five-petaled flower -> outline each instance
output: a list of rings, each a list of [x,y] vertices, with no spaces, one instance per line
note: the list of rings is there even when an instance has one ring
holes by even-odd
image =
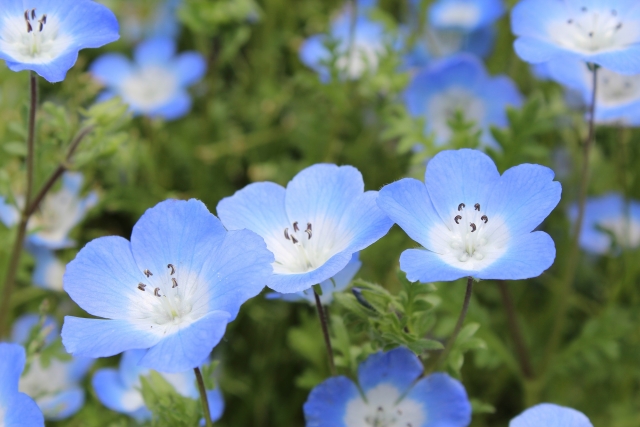
[[[91,65],[90,70],[94,77],[108,87],[100,97],[101,101],[118,95],[128,104],[134,113],[171,120],[179,118],[187,114],[191,110],[192,101],[187,88],[202,79],[206,71],[206,62],[202,55],[194,51],[184,52],[176,56],[176,42],[168,37],[158,37],[141,42],[134,50],[135,64],[123,55],[112,53],[103,55]]]
[[[353,254],[367,247],[385,235],[393,224],[376,205],[377,191],[364,192],[364,184],[362,176],[358,170],[350,166],[339,166],[328,164],[317,164],[302,171],[289,183],[286,189],[277,184],[268,182],[253,183],[220,202],[217,207],[218,216],[228,230],[250,229],[263,237],[269,249],[275,256],[272,276],[267,284],[273,290],[283,293],[292,293],[304,291],[331,278],[344,269],[351,260]]]
[[[12,71],[32,70],[52,83],[64,80],[67,72],[76,62],[79,50],[86,48],[97,48],[119,39],[119,26],[115,16],[108,8],[92,0],[0,0],[0,59],[4,59]]]
[[[354,427],[369,426],[388,427],[395,426],[408,427],[467,427],[471,420],[471,406],[464,388],[460,382],[443,373],[437,373],[421,378],[423,367],[418,357],[406,348],[398,348],[384,353],[380,352],[372,355],[358,367],[358,386],[349,378],[342,376],[330,378],[313,389],[304,405],[304,411],[307,427]]]
[[[162,372],[181,372],[199,366],[222,337],[228,323],[237,316],[241,304],[261,292],[270,275],[273,257],[259,236],[249,230],[227,231],[199,200],[186,201],[168,200],[148,210],[134,227],[130,241],[120,237],[101,237],[87,244],[67,267],[64,279],[64,288],[75,302],[89,313],[105,319],[85,319],[67,316],[62,331],[63,342],[68,352],[76,356],[107,357],[132,349],[148,349],[138,364]]]
[[[18,383],[26,362],[26,356],[23,347],[15,344],[0,343],[0,426],[7,427],[21,427],[25,426],[34,427],[44,427],[44,418],[36,403],[29,396],[18,391]]]
[[[428,163],[424,183],[414,179],[404,179],[386,186],[380,192],[378,204],[411,238],[422,245],[424,249],[408,249],[401,255],[400,265],[409,280],[422,282],[449,281],[469,276],[481,279],[524,279],[538,276],[553,264],[555,257],[555,245],[550,236],[542,231],[532,232],[558,204],[561,196],[561,184],[553,180],[554,174],[551,169],[539,165],[525,164],[510,168],[501,176],[492,160],[485,154],[476,150],[465,149],[454,151],[444,151],[438,154]]]
[[[584,414],[574,409],[560,406],[548,403],[543,403],[528,409],[511,421],[508,427],[593,427],[592,424]]]
[[[517,37],[514,46],[517,53],[524,60],[533,63],[541,63],[556,59],[562,60],[576,58],[602,66],[616,72],[626,74],[640,74],[640,3],[634,0],[523,0],[512,9],[512,30]]]

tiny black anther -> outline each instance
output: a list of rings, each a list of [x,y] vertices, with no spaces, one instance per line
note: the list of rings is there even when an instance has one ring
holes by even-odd
[[[477,228],[475,224],[474,223],[470,223],[471,229],[472,229],[471,232],[475,232]]]
[[[567,24],[573,24],[574,21],[571,19],[570,18],[567,22]]]
[[[459,220],[463,219],[462,218],[462,216],[461,215],[457,215],[454,219],[454,222],[455,220],[456,224],[459,224]]]
[[[43,22],[39,21],[39,32],[42,32],[44,27],[44,26]]]
[[[299,243],[298,242],[298,240],[293,236],[291,236],[291,241],[295,244]]]
[[[461,210],[467,206],[463,203],[460,203],[458,206],[458,211],[463,211]]]
[[[35,8],[31,10],[31,18],[34,19],[36,18],[36,10]]]
[[[616,30],[620,30],[623,26],[623,23],[621,22],[616,26]]]
[[[42,22],[44,24],[48,23],[47,22],[47,16],[48,15],[44,14],[41,19],[40,22]]]
[[[26,22],[27,26],[27,32],[29,33],[33,31],[32,25],[31,25],[29,21]]]
[[[305,230],[305,233],[307,233],[309,241],[311,239],[312,235],[312,231],[309,229]]]
[[[311,223],[307,223],[307,230],[312,231],[312,225]]]
[[[145,269],[143,272],[147,278],[153,275],[148,269]]]
[[[25,10],[24,15],[25,20],[28,21],[29,19],[29,10]]]
[[[138,285],[138,289],[142,291],[145,291],[145,289],[147,285],[143,284],[144,283],[139,283]]]
[[[288,228],[285,228],[284,233],[285,238],[288,240],[290,240],[290,237],[288,232]]]
[[[587,12],[588,8],[584,6],[581,8],[582,12]]]
[[[480,211],[481,208],[479,203],[476,203],[474,206],[475,210]]]
[[[168,264],[167,267],[168,268],[172,271],[170,273],[171,275],[175,274],[175,268],[172,264]]]
[[[178,283],[176,279],[174,278],[172,278],[172,284],[173,282],[172,288],[174,288],[178,287]]]
[[[384,410],[383,409],[382,406],[378,406],[377,410],[380,412]]]
[[[297,221],[293,223],[294,232],[298,232],[299,230],[298,222]]]
[[[485,225],[488,221],[488,217],[485,215],[484,214],[481,218],[482,221],[484,221]]]
[[[594,32],[589,32],[589,37],[593,37],[594,36]]]
[[[154,296],[161,297],[160,292],[160,288],[155,288],[154,291]]]

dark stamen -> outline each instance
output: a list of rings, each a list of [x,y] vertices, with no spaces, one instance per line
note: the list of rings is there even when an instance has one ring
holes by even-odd
[[[160,288],[155,288],[154,291],[154,296],[160,297],[161,296],[160,293]]]
[[[178,287],[178,283],[176,279],[174,278],[172,278],[172,282],[173,284],[172,288],[174,288]]]
[[[144,283],[139,283],[138,285],[138,289],[142,291],[145,291],[145,289],[147,285],[143,284]]]
[[[581,8],[582,12],[587,12],[588,8],[587,10],[587,7],[582,6],[584,7]]]
[[[574,21],[571,19],[570,18],[567,22],[567,24],[572,24]]]
[[[472,232],[475,232],[477,227],[476,226],[474,223],[470,223],[470,225],[472,229],[471,233]]]
[[[458,207],[458,211],[463,211],[461,210],[467,206],[463,203],[460,203]]]
[[[153,275],[148,269],[145,269],[143,272],[147,278]]]
[[[594,32],[589,32],[589,37],[593,37],[594,36]]]
[[[26,10],[24,13],[24,17],[26,21],[29,21],[29,10]]]
[[[40,22],[39,20],[39,32],[42,32],[44,27],[44,26],[43,22]]]
[[[293,236],[291,236],[291,241],[295,244],[299,243],[298,242],[298,240]]]
[[[616,26],[616,30],[620,30],[623,26],[623,23],[621,22]]]
[[[311,239],[312,235],[312,231],[309,229],[308,229],[304,232],[307,233],[309,241]]]
[[[477,202],[474,206],[475,210],[480,211],[480,204],[478,203]]]
[[[299,230],[298,223],[297,221],[293,223],[294,232],[298,232]]]
[[[454,222],[455,220],[456,224],[459,224],[459,220],[463,219],[462,218],[462,216],[461,215],[457,215],[454,219]]]
[[[175,274],[175,268],[172,264],[168,264],[167,267],[167,268],[171,269],[170,275],[171,273],[171,275]]]
[[[34,19],[36,18],[36,10],[35,8],[31,10],[31,18]]]
[[[288,228],[285,228],[284,233],[285,238],[288,240],[290,240],[290,237],[288,232]]]
[[[27,26],[27,32],[29,33],[33,31],[32,25],[31,25],[29,21],[26,22]]]
[[[481,220],[483,220],[485,224],[488,222],[488,217],[485,215],[484,214],[481,218]]]

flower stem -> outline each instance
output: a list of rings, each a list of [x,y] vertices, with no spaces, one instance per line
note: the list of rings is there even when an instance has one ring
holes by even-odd
[[[203,409],[205,421],[207,427],[212,427],[212,424],[208,399],[207,396],[204,381],[200,369],[197,367],[195,367],[194,370],[198,386],[201,402]]]
[[[559,344],[565,328],[566,316],[569,306],[570,296],[578,265],[579,257],[579,240],[584,220],[587,193],[590,175],[590,153],[595,141],[595,115],[597,95],[597,74],[598,66],[594,64],[588,64],[592,70],[592,97],[589,110],[588,135],[583,147],[583,160],[580,181],[577,218],[575,222],[564,280],[561,284],[558,294],[558,306],[555,314],[553,328],[547,345],[543,367],[543,372],[547,369]]]
[[[333,351],[328,328],[328,323],[326,315],[318,293],[314,291],[315,300],[318,314],[322,328],[325,343],[328,354],[330,369],[332,376],[334,376],[337,374],[334,360]]]
[[[441,366],[447,358],[463,326],[467,313],[472,293],[474,281],[472,277],[468,277],[466,291],[464,300],[461,312],[452,335],[448,341],[442,353],[441,353],[437,363],[437,367]]]
[[[507,317],[509,330],[516,348],[516,352],[522,373],[526,379],[531,379],[535,377],[534,373],[526,344],[517,317],[515,307],[512,296],[507,284],[504,280],[498,280],[497,282]]]
[[[36,74],[32,71],[30,74],[30,100],[28,124],[26,168],[26,181],[25,202],[20,216],[20,220],[16,237],[11,253],[3,288],[0,304],[0,337],[5,335],[10,315],[10,300],[14,287],[25,238],[29,216],[29,205],[30,207],[33,188],[35,163],[35,139],[36,117],[38,102],[38,84]]]

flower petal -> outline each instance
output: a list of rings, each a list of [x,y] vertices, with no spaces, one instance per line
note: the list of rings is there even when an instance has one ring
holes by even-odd
[[[424,410],[429,420],[433,421],[438,420],[433,425],[441,426],[468,426],[471,421],[471,416],[472,408],[466,392],[462,384],[448,375],[443,373],[434,373],[418,381],[407,395],[405,399],[411,399],[424,405]],[[431,425],[430,421],[425,425]]]
[[[0,404],[6,403],[6,399],[10,396],[18,392],[18,383],[26,362],[26,355],[23,347],[16,344],[0,343],[0,377],[3,381],[0,381]]]
[[[383,383],[387,383],[392,385],[397,388],[400,394],[404,394],[422,374],[424,370],[423,365],[415,354],[406,348],[401,347],[385,352],[379,352],[371,355],[364,362],[359,365],[358,372],[358,379],[360,387],[365,394],[370,390]]]
[[[137,64],[141,66],[150,65],[164,65],[171,61],[176,51],[176,44],[173,39],[166,37],[159,37],[155,38],[149,39],[139,44],[134,50],[134,58]]]
[[[351,380],[343,376],[330,378],[313,389],[303,407],[306,423],[306,427],[347,427],[344,420],[345,415],[348,402],[355,398],[361,398],[357,387]]]
[[[163,105],[150,111],[141,111],[152,117],[159,117],[169,121],[178,119],[188,114],[191,109],[192,103],[191,97],[186,90],[182,89],[183,90],[178,90],[173,98]]]
[[[44,418],[42,413],[37,405],[31,397],[23,393],[16,393],[7,403],[8,410],[3,419],[0,420],[4,422],[3,427],[22,427],[26,426],[33,427],[45,427]]]
[[[456,268],[447,263],[437,254],[428,250],[418,249],[408,249],[401,254],[400,261],[400,269],[407,274],[407,279],[412,282],[419,281],[425,283],[440,281],[453,281],[461,278],[475,275],[476,271],[464,270]]]
[[[203,78],[207,69],[207,65],[203,56],[197,52],[183,52],[175,60],[173,67],[181,85],[185,87],[193,85]]]
[[[133,68],[131,63],[128,58],[121,54],[109,53],[96,59],[91,65],[89,70],[95,78],[103,84],[109,86],[116,87],[133,73]]]
[[[356,197],[347,209],[342,218],[338,226],[338,237],[336,245],[340,247],[346,246],[350,256],[354,252],[362,250],[374,243],[387,234],[393,223],[391,219],[379,208],[376,202],[379,193],[375,191],[368,191]],[[340,238],[344,239],[344,243],[339,243]]]
[[[108,408],[115,411],[128,414],[143,410],[148,414],[142,419],[147,419],[151,418],[151,414],[146,408],[140,392],[133,387],[127,388],[120,380],[118,371],[114,369],[100,369],[94,375],[92,381],[93,387],[100,402]]]
[[[335,255],[328,260],[320,267],[307,273],[297,274],[273,274],[266,285],[277,292],[286,293],[292,293],[305,291],[315,285],[329,279],[344,269],[351,259],[351,254],[345,251]]]
[[[209,405],[211,421],[214,422],[220,419],[224,413],[224,409],[225,405],[223,397],[219,387],[216,387],[216,389],[206,391],[207,398]]]
[[[586,416],[580,412],[571,408],[563,407],[554,404],[544,403],[528,409],[511,421],[508,427],[538,427],[542,426],[549,427],[593,427],[592,424]]]

